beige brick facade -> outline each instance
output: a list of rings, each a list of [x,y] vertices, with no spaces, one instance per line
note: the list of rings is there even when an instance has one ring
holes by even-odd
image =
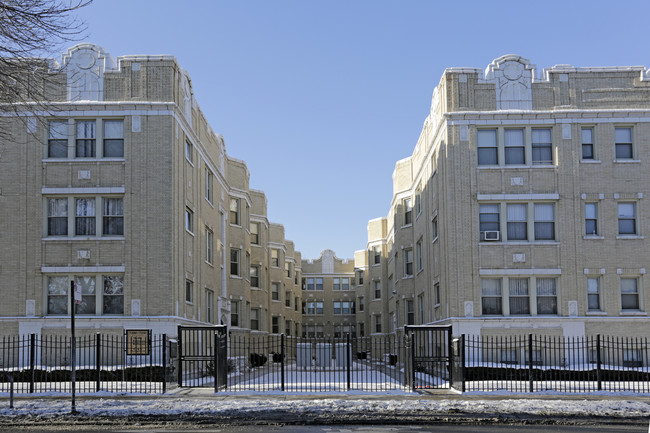
[[[483,69],[447,68],[433,94],[431,109],[411,157],[397,162],[393,176],[393,198],[388,216],[368,222],[368,248],[355,254],[355,269],[366,274],[364,284],[358,286],[357,296],[382,302],[366,302],[366,311],[357,311],[357,322],[371,324],[373,333],[397,332],[406,324],[453,324],[454,333],[507,335],[532,332],[570,336],[603,334],[646,335],[650,332],[650,284],[646,272],[650,264],[650,245],[645,239],[650,229],[648,198],[650,152],[650,76],[644,67],[578,68],[566,65],[555,66],[536,76],[536,67],[520,56],[502,56]],[[374,248],[382,251],[375,265]]]

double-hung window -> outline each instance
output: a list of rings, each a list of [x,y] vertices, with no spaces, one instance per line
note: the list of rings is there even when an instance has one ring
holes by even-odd
[[[193,164],[193,157],[194,159],[193,153],[194,155],[193,147],[192,143],[188,140],[186,140],[185,145],[185,156],[189,163]]]
[[[205,198],[208,202],[212,203],[213,199],[213,184],[214,176],[212,172],[209,168],[205,168]]]
[[[416,250],[417,270],[418,272],[422,270],[423,270],[423,254],[422,243],[422,239],[421,239],[417,242],[416,246]]]
[[[497,129],[481,129],[477,131],[478,164],[479,165],[498,165],[497,133]]]
[[[529,282],[528,278],[511,278],[507,281],[509,282],[509,307],[511,315],[519,315],[530,314],[529,290],[528,286]]]
[[[193,302],[193,283],[191,280],[187,279],[185,283],[185,298],[186,302],[191,303]]]
[[[250,266],[250,283],[251,287],[259,288],[259,271],[260,267],[256,265],[252,265],[254,266]]]
[[[591,127],[586,127],[581,129],[582,153],[582,160],[595,160],[594,143],[594,129]]]
[[[258,223],[251,223],[250,226],[251,240],[251,244],[259,245],[260,242],[259,237],[260,224]]]
[[[403,203],[404,211],[404,225],[407,225],[412,224],[412,201],[410,198],[406,198]]]
[[[280,283],[274,282],[272,282],[271,285],[271,289],[272,300],[273,300],[279,301],[280,299],[280,295],[279,297],[280,291]]]
[[[271,252],[271,266],[275,267],[279,267],[279,250],[277,249],[272,249]]]
[[[554,205],[547,203],[543,204],[537,203],[534,205],[535,219],[534,227],[535,231],[535,240],[555,240]]]
[[[552,149],[551,128],[541,128],[537,129],[532,129],[532,164],[552,164],[553,160],[552,153]]]
[[[251,308],[250,313],[250,329],[253,330],[258,330],[261,328],[259,327],[260,321],[260,309],[258,308]]]
[[[231,198],[230,201],[230,223],[236,225],[240,225],[240,200],[237,198]]]
[[[240,250],[235,248],[231,248],[230,253],[230,274],[233,276],[240,276]]]
[[[518,240],[527,240],[527,204],[507,204],[507,238],[509,241]]]
[[[381,297],[381,284],[379,280],[376,280],[372,283],[374,283],[374,298],[376,299],[380,299]]]
[[[102,236],[124,236],[124,207],[123,198],[107,198],[103,198],[104,209],[103,213]]]
[[[190,208],[186,208],[185,213],[185,228],[188,232],[193,233],[193,212]]]
[[[80,236],[96,236],[96,219],[95,198],[75,198],[75,235]]]
[[[621,298],[621,306],[622,310],[640,310],[638,283],[638,278],[620,278]]]
[[[633,159],[634,153],[633,155],[632,127],[615,127],[615,155],[616,159]]]
[[[618,203],[618,231],[619,235],[637,235],[636,222],[636,208],[635,203]]]
[[[600,301],[600,278],[596,277],[587,278],[587,296],[588,310],[595,311],[601,310]]]
[[[499,240],[500,229],[499,206],[498,204],[481,204],[479,207],[479,219],[480,241]]]
[[[78,158],[96,158],[96,141],[95,128],[96,124],[95,119],[91,121],[76,121],[76,145],[75,156]]]
[[[585,203],[585,235],[591,235],[593,236],[598,235],[598,221],[597,214],[598,212],[597,207],[597,203]]]
[[[405,277],[414,275],[413,274],[413,250],[411,249],[406,249],[404,253],[404,275]]]
[[[103,143],[103,157],[110,158],[124,158],[124,124],[123,120],[105,120],[103,123],[104,132]]]
[[[324,289],[323,282],[323,278],[316,278],[316,284],[315,286],[317,291],[323,291]]]
[[[505,164],[507,165],[521,165],[525,164],[525,154],[524,133],[524,129],[505,129],[504,134],[505,144],[504,142]]]
[[[378,264],[380,263],[381,255],[381,251],[380,247],[376,246],[374,246],[373,249],[373,255],[374,259],[373,262],[374,264]]]
[[[485,278],[481,279],[482,303],[482,315],[499,315],[503,314],[502,306],[502,302],[501,279],[492,278],[490,279]]]
[[[68,198],[48,198],[48,236],[68,236]]]
[[[49,124],[48,151],[48,158],[68,158],[68,125],[67,121],[51,121]]]
[[[554,278],[538,278],[536,279],[537,299],[537,314],[557,314],[557,299],[556,284],[557,280]]]
[[[207,227],[205,228],[206,250],[206,262],[210,263],[211,265],[213,262],[213,238],[214,236],[212,230],[211,230]]]

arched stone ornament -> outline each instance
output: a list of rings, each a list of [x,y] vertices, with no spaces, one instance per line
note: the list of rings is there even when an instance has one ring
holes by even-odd
[[[183,71],[182,80],[183,103],[183,107],[184,115],[189,125],[192,125],[192,110],[193,98],[191,84],[187,72]]]
[[[321,253],[322,267],[322,274],[330,274],[334,273],[334,263],[335,253],[331,250],[327,249]]]
[[[62,61],[62,67],[65,71],[67,75],[67,101],[103,101],[103,89],[104,71],[115,69],[115,62],[111,55],[102,48],[92,44],[79,44],[69,49],[63,56]]]
[[[531,64],[529,60],[516,55],[506,55],[494,60],[486,69],[484,80],[495,83],[496,99],[497,110],[532,110],[532,83],[533,82],[536,66]]]
[[[465,301],[464,304],[464,309],[465,317],[473,317],[474,315],[474,305],[473,301]]]

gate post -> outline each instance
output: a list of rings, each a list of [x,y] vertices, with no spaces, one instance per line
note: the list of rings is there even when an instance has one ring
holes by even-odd
[[[351,346],[350,335],[348,332],[346,335],[346,359],[347,381],[347,390],[349,391],[351,387]]]
[[[533,380],[533,336],[532,334],[528,334],[528,350],[529,372],[529,392],[533,392],[534,391]]]
[[[416,388],[415,373],[415,343],[414,338],[415,340],[415,335],[412,330],[409,335],[410,346],[410,362],[411,365],[410,370],[410,379],[412,391],[415,392]]]
[[[166,392],[166,382],[167,360],[167,334],[163,334],[161,343],[162,355],[162,393],[165,394]]]
[[[97,332],[96,335],[96,349],[95,353],[96,359],[96,392],[99,392],[101,387],[101,333]]]
[[[281,390],[285,392],[285,335],[283,332],[281,335]]]
[[[602,382],[601,359],[601,351],[600,334],[597,334],[596,338],[596,342],[597,372],[597,388],[599,391],[602,390]]]
[[[30,336],[30,393],[34,393],[35,381],[35,368],[36,346],[36,334],[31,333]],[[41,338],[42,340],[42,335]]]
[[[177,342],[178,348],[177,346],[178,356],[178,386],[181,387],[183,386],[182,375],[182,368],[183,350],[181,326],[179,324],[177,334]]]
[[[214,342],[213,351],[214,355],[213,360],[213,369],[214,389],[215,394],[218,392],[219,384],[218,378],[220,377],[219,360],[219,345],[220,341],[218,331],[214,331],[214,337],[213,344]]]
[[[448,360],[449,369],[448,371],[449,375],[449,379],[450,389],[453,379],[454,370],[453,361],[453,351],[452,344],[453,346],[452,330],[452,326],[450,325],[447,330],[447,340],[448,338],[447,344],[448,344],[447,348]]]

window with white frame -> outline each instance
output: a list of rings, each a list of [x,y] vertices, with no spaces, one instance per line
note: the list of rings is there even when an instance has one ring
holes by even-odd
[[[316,278],[316,290],[318,291],[322,291],[324,290],[323,279],[324,278]]]
[[[406,198],[408,199],[404,199],[403,203],[404,215],[404,225],[407,225],[412,224],[412,202],[411,198]]]
[[[95,198],[75,198],[75,235],[80,236],[96,236],[96,208],[95,206],[96,202]]]
[[[422,206],[421,193],[420,187],[416,190],[415,199],[415,208],[416,216],[420,214],[422,210]]]
[[[498,165],[497,131],[496,129],[481,129],[477,131],[478,165]]]
[[[285,266],[284,264],[285,270],[286,277],[291,277],[291,271],[290,262],[285,261]]]
[[[230,198],[230,223],[234,225],[240,225],[240,199],[236,198]]]
[[[434,241],[438,239],[438,218],[437,216],[433,218],[432,223],[432,240]]]
[[[636,214],[636,204],[632,202],[626,202],[622,203],[618,203],[618,235],[637,235]]]
[[[336,277],[334,277],[333,280],[333,289],[334,291],[338,291],[341,290],[340,278]]]
[[[405,306],[406,325],[415,325],[415,318],[414,303],[412,299],[407,299],[404,304]]]
[[[47,236],[67,236],[71,233],[75,236],[124,236],[124,206],[122,197],[51,197],[46,199],[47,211]],[[96,208],[99,202],[101,211],[98,216]],[[72,205],[75,214],[70,215],[69,210]]]
[[[553,164],[551,129],[549,128],[534,128],[532,131],[532,140],[531,144],[532,150],[532,163],[537,165],[546,164]]]
[[[206,321],[209,323],[214,323],[214,292],[211,290],[207,289],[205,290],[206,310]]]
[[[381,315],[376,315],[374,316],[375,326],[375,332],[377,333],[381,333],[382,331]]]
[[[193,303],[193,283],[190,279],[186,279],[185,284],[185,301],[189,303]]]
[[[482,295],[482,315],[503,315],[502,302],[502,296],[501,279],[493,278],[482,278],[480,279]]]
[[[507,237],[508,241],[523,240],[527,240],[527,204],[523,203],[518,204],[507,204]]]
[[[210,169],[206,167],[205,172],[205,198],[208,202],[212,203],[213,201],[213,188],[214,176],[211,170]]]
[[[232,328],[233,327],[239,327],[240,319],[240,301],[236,300],[232,300],[231,302],[230,315],[231,320],[230,320]]]
[[[362,312],[364,311],[364,297],[359,297],[358,300],[359,311]]]
[[[598,207],[597,203],[585,203],[585,235],[595,236],[599,234],[598,227]]]
[[[48,236],[68,236],[68,197],[64,198],[51,198],[47,199],[48,205],[48,218],[47,222],[48,228],[47,230]]]
[[[306,282],[305,289],[308,290],[315,290],[315,279],[313,278],[306,278]]]
[[[259,232],[260,230],[260,224],[258,223],[251,223],[250,225],[251,239],[251,244],[258,245],[260,244]]]
[[[480,241],[498,241],[500,238],[500,223],[499,204],[479,204],[479,219]]]
[[[438,283],[437,282],[434,286],[434,305],[436,305],[436,306],[441,304],[441,299],[440,284]]]
[[[260,330],[260,309],[258,308],[251,308],[250,313],[250,329],[253,330]]]
[[[124,207],[123,198],[111,198],[105,197],[103,200],[103,213],[102,236],[124,236]]]
[[[206,251],[206,261],[211,264],[213,263],[213,257],[214,259],[213,250],[213,245],[214,241],[213,240],[214,236],[212,230],[210,230],[206,225],[205,229]]]
[[[374,290],[374,298],[376,299],[380,299],[381,297],[381,283],[379,280],[375,280],[374,282],[373,280]]]
[[[235,248],[231,248],[230,251],[230,275],[233,276],[240,276],[240,250]]]
[[[540,278],[539,276],[536,280],[536,286],[537,314],[557,314],[557,293],[556,288],[557,278]]]
[[[423,256],[422,243],[422,239],[420,239],[416,244],[416,254],[417,270],[418,272],[423,270]]]
[[[279,292],[280,294],[280,283],[274,282],[272,282],[271,285],[271,292],[272,300],[279,301],[280,299]]]
[[[108,158],[124,158],[124,124],[123,120],[103,120],[103,157]]]
[[[76,137],[75,158],[96,158],[96,139],[95,128],[96,124],[95,120],[80,120],[76,122]]]
[[[252,265],[254,266],[250,266],[250,283],[251,287],[258,288],[260,287],[259,282],[259,277],[260,267],[256,265]]]
[[[345,278],[341,278],[341,289],[342,291],[346,291],[350,290],[350,278],[349,278],[343,277]]]
[[[291,306],[291,292],[289,291],[285,291],[285,306],[290,308]]]
[[[279,262],[280,264],[279,257],[279,250],[277,249],[271,249],[271,266],[275,267],[279,267]]]
[[[405,249],[404,252],[404,277],[411,276],[413,275],[413,250],[411,249]]]
[[[634,154],[632,136],[632,127],[615,127],[615,157],[617,160],[626,159],[634,159]]]
[[[185,156],[188,161],[193,164],[194,160],[194,152],[192,143],[188,140],[186,140],[185,143]]]
[[[640,310],[639,293],[638,282],[638,278],[620,278],[621,300],[621,310]]]
[[[47,315],[69,315],[69,293],[71,280],[81,288],[82,298],[81,304],[77,304],[75,310],[76,314],[91,315],[124,315],[124,287],[123,276],[119,275],[53,275],[46,278],[47,289]],[[98,290],[99,286],[103,289]]]
[[[523,315],[530,314],[529,289],[529,282],[528,278],[509,278],[509,309],[511,315]]]
[[[50,121],[49,124],[48,147],[48,158],[68,158],[68,121]]]
[[[358,270],[357,273],[357,281],[358,285],[364,285],[364,281],[365,273],[363,270]]]
[[[582,158],[584,160],[595,160],[594,135],[594,127],[583,127],[581,130],[581,138],[582,146],[581,144]]]
[[[187,208],[185,210],[185,228],[188,232],[193,233],[193,221],[194,217],[193,212],[191,209]]]
[[[504,137],[505,143],[504,143],[505,165],[525,165],[525,152],[524,129],[506,129],[504,132]]]
[[[422,324],[425,323],[425,311],[424,300],[424,296],[425,295],[422,294],[418,295],[418,324]]]
[[[535,203],[534,208],[535,220],[534,224],[535,240],[555,240],[555,226],[554,205],[551,203]]]
[[[602,280],[598,277],[587,277],[587,300],[588,310],[593,311],[601,311],[601,300],[600,302],[601,289],[600,285]]]
[[[375,264],[379,264],[380,263],[381,255],[381,250],[379,246],[374,246],[373,249],[373,255],[374,259],[373,263]]]

